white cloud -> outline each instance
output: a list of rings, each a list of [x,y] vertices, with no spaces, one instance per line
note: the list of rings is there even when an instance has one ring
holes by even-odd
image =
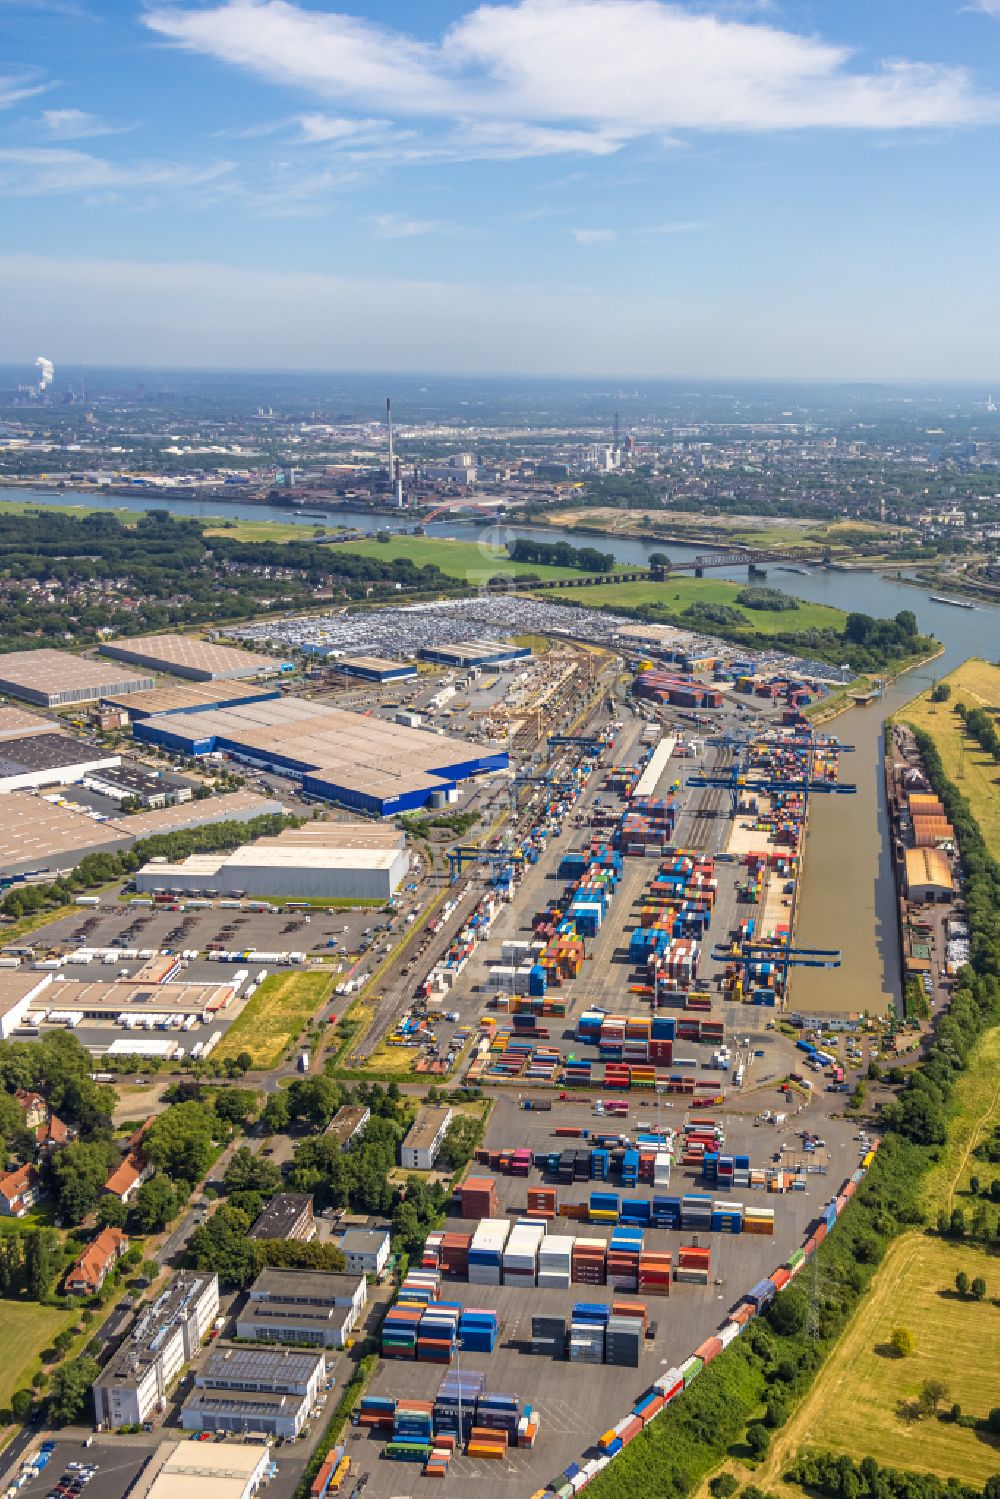
[[[514,121],[517,129],[569,131],[557,150],[612,150],[627,140],[685,130],[741,132],[815,127],[893,129],[983,122],[1000,118],[1000,100],[979,94],[967,70],[957,66],[892,59],[867,70],[857,65],[850,48],[759,21],[749,21],[656,0],[519,0],[510,4],[483,4],[463,16],[433,44],[341,12],[304,9],[288,0],[229,0],[204,9],[157,5],[144,17],[148,27],[182,47],[351,107],[404,117],[460,121]]]
[[[42,127],[50,136],[63,140],[75,140],[122,133],[135,127],[127,126],[115,126],[105,122],[92,113],[76,108],[43,110],[39,119]]]
[[[218,182],[231,172],[232,165],[224,162],[196,168],[180,164],[158,161],[118,163],[80,151],[58,147],[0,148],[0,188],[14,196],[31,197],[53,194],[115,192],[146,188],[190,189]]]
[[[607,245],[617,242],[618,236],[614,230],[607,228],[581,228],[573,227],[568,231],[578,244],[582,246]]]
[[[382,135],[393,129],[392,122],[384,119],[359,119],[315,114],[299,115],[297,122],[306,141],[322,143],[354,143]]]
[[[372,221],[375,237],[381,239],[401,239],[418,237],[439,232],[449,227],[444,222],[432,220],[420,220],[393,213],[388,213],[378,216]]]
[[[0,109],[11,107],[46,90],[49,85],[30,81],[25,75],[10,74],[0,74]]]
[[[988,15],[1000,18],[1000,0],[973,0],[972,4],[963,8],[981,11]]]

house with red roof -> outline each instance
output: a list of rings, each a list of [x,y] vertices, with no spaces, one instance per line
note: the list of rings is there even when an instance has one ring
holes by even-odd
[[[65,1280],[65,1287],[68,1292],[81,1295],[94,1294],[100,1290],[109,1272],[128,1250],[129,1242],[127,1235],[118,1227],[109,1227],[102,1230],[82,1252],[67,1274]]]

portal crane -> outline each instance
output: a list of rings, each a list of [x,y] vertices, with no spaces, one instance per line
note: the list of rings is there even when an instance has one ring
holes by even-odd
[[[841,967],[842,950],[795,947],[776,941],[747,941],[739,944],[736,952],[722,944],[718,944],[712,954],[714,961],[731,964],[749,973],[765,964],[771,963],[780,974],[780,996],[787,995],[788,978],[790,967],[802,967],[832,969]]]
[[[691,786],[721,788],[730,792],[731,817],[737,816],[741,791],[754,791],[766,794],[797,793],[802,795],[807,807],[810,793],[831,794],[855,794],[857,789],[855,784],[823,781],[807,776],[800,779],[750,779],[748,772],[737,763],[728,770],[714,774],[696,774],[687,778],[686,785]]]
[[[459,878],[466,864],[489,864],[494,878],[515,864],[523,862],[523,854],[513,850],[459,846],[448,851],[450,884],[455,884]]]

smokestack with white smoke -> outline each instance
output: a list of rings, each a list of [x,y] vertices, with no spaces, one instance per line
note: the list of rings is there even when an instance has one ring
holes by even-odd
[[[39,391],[43,391],[52,383],[54,375],[54,366],[51,360],[43,356],[38,356],[35,361],[36,366],[40,372],[38,387]]]

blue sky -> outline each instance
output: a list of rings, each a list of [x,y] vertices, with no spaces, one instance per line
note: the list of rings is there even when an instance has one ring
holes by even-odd
[[[366,0],[337,9],[332,0],[0,0],[0,192],[2,196],[0,361],[126,362],[219,367],[446,370],[579,374],[900,377],[1000,380],[998,141],[1000,137],[1000,0],[685,0],[497,0],[487,5]]]

